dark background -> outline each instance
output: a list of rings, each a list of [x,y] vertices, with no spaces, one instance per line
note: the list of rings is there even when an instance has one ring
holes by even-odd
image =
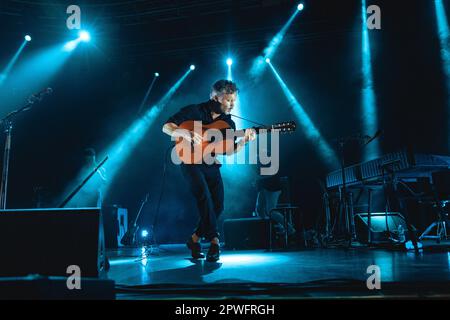
[[[171,142],[160,130],[164,121],[182,106],[208,99],[210,87],[215,80],[226,77],[225,59],[230,55],[234,58],[233,75],[241,89],[243,115],[259,122],[271,123],[296,118],[271,70],[266,70],[258,84],[250,84],[248,72],[252,63],[291,15],[297,3],[292,1],[108,1],[78,1],[82,11],[82,26],[91,32],[93,39],[89,44],[80,45],[56,75],[40,86],[54,88],[54,94],[26,114],[22,114],[15,122],[11,160],[8,208],[36,207],[37,187],[47,206],[52,206],[78,173],[84,147],[94,147],[100,154],[137,118],[136,113],[156,70],[161,74],[149,98],[148,107],[158,101],[193,62],[198,67],[187,79],[127,161],[114,181],[105,201],[110,205],[115,204],[128,208],[130,216],[134,216],[145,193],[150,192],[150,202],[144,209],[140,224],[144,227],[150,225],[155,215],[161,184],[165,151]],[[448,117],[445,78],[442,70],[433,1],[367,1],[382,8],[382,30],[369,31],[379,126],[385,131],[380,143],[383,154],[411,145],[416,151],[448,155]],[[282,77],[326,140],[362,132],[360,105],[361,85],[361,1],[322,1],[304,1],[305,9],[294,21],[272,61]],[[0,68],[6,65],[27,32],[33,37],[20,58],[17,66],[38,50],[73,38],[74,33],[65,28],[67,1],[2,1],[0,5]],[[321,191],[318,181],[324,179],[329,169],[300,127],[293,135],[281,137],[280,175],[289,175],[294,202],[303,208],[310,226],[321,216]],[[196,218],[195,207],[177,167],[168,163],[156,235],[161,242],[181,242],[194,226]],[[242,170],[225,176],[226,196],[224,218],[251,216],[257,193],[252,183],[257,176],[257,167],[247,168],[247,176],[240,177]],[[36,85],[32,71],[22,84],[22,90],[0,89],[0,117],[20,106]],[[361,150],[356,146],[347,150],[348,164],[360,162]],[[444,0],[448,15],[450,3]]]

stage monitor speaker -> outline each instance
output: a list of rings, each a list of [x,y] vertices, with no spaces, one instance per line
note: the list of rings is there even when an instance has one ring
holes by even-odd
[[[81,277],[101,277],[105,275],[105,263],[106,263],[101,210],[97,208],[85,208],[83,209],[34,209],[0,210],[0,276],[25,276],[31,274],[35,274],[51,276],[69,276],[66,269],[72,265],[80,266]]]
[[[387,221],[388,223],[386,227],[386,213],[384,212],[371,213],[371,230],[372,242],[389,242],[389,235],[388,230],[393,234],[398,235],[399,225],[404,231],[407,238],[407,226],[404,217],[400,213],[396,212],[387,212]],[[368,214],[366,213],[355,214],[355,223],[356,233],[358,241],[365,243],[368,241]],[[413,228],[414,232],[416,230]]]
[[[0,300],[115,300],[115,284],[114,280],[93,278],[81,278],[80,283],[80,289],[69,290],[67,286],[67,277],[52,277],[34,276],[30,275],[25,277],[16,277],[0,278]]]
[[[227,249],[265,249],[269,247],[269,219],[253,218],[243,218],[241,219],[226,219],[223,226],[225,245]]]

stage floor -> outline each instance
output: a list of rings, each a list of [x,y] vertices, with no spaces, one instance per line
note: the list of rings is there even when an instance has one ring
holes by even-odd
[[[146,250],[141,248],[131,248],[108,251],[111,266],[107,278],[114,280],[119,288],[127,288],[122,293],[119,289],[118,299],[137,298],[135,289],[146,289],[140,293],[152,292],[160,296],[181,297],[203,295],[206,291],[210,297],[226,297],[231,295],[226,292],[232,287],[233,297],[248,290],[246,296],[252,295],[250,289],[254,289],[255,297],[274,296],[273,288],[286,288],[285,292],[278,290],[278,294],[291,297],[305,297],[305,288],[319,287],[328,290],[328,296],[333,296],[333,290],[357,295],[360,290],[371,295],[373,290],[367,290],[366,282],[369,276],[366,269],[372,265],[380,266],[382,287],[392,289],[401,284],[403,288],[423,288],[417,291],[443,294],[442,288],[450,290],[450,252],[431,252],[425,251],[420,253],[362,248],[340,249],[313,249],[285,252],[268,252],[264,250],[244,251],[231,251],[223,250],[219,262],[211,263],[201,260],[196,261],[190,258],[190,252],[182,245],[162,245],[158,251],[150,252],[144,260],[141,255]],[[411,292],[407,289],[405,293]]]

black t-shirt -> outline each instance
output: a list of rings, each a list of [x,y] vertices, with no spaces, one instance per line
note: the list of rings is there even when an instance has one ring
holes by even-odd
[[[233,130],[237,129],[234,122],[231,118],[231,115],[222,114],[214,120],[211,115],[212,104],[217,102],[210,100],[203,103],[185,106],[179,111],[168,119],[167,123],[171,122],[179,125],[185,121],[191,120],[196,121],[202,121],[202,124],[206,125],[218,120],[222,120],[228,123]]]

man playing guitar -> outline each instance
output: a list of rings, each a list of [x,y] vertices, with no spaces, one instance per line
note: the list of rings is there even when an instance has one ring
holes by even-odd
[[[207,255],[207,261],[214,262],[219,260],[220,255],[219,236],[217,222],[219,215],[223,212],[224,189],[220,171],[220,164],[216,163],[211,164],[201,163],[191,164],[181,163],[181,170],[196,200],[200,218],[196,229],[187,242],[189,248],[194,259],[204,258],[200,242],[203,237],[211,242]],[[183,139],[195,145],[201,144],[203,137],[197,132],[187,130],[179,127],[183,122],[191,120],[200,121],[205,125],[221,120],[225,121],[234,131],[236,127],[230,114],[236,103],[238,88],[234,82],[227,80],[219,80],[213,85],[209,101],[202,103],[185,107],[168,119],[162,128],[163,132],[174,138]],[[246,129],[244,137],[235,144],[234,152],[238,152],[247,143],[255,139],[256,134],[254,129]]]

